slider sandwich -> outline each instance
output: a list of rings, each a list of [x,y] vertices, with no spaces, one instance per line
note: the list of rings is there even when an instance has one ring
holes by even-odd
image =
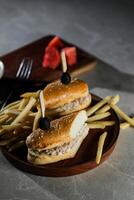
[[[73,80],[68,84],[64,84],[60,81],[58,81],[48,84],[44,90],[44,96],[46,104],[46,115],[52,117],[56,117],[66,115],[73,112],[81,110],[86,108],[90,105],[91,101],[91,96],[89,93],[88,85],[84,82],[81,80],[75,80],[77,79]]]
[[[28,148],[28,154],[27,158],[29,162],[40,165],[52,163],[57,162],[61,160],[72,158],[75,156],[84,139],[87,135],[89,130],[88,126],[86,123],[87,119],[87,115],[85,110],[83,110],[60,118],[53,121],[51,121],[51,125],[49,129],[45,130],[38,129],[33,132],[27,137],[26,144]]]

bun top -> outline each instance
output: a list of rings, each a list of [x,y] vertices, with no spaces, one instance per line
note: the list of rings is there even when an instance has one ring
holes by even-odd
[[[87,115],[85,110],[81,110],[83,111],[76,112],[66,116],[62,117],[51,122],[51,128],[47,130],[44,131],[40,129],[38,129],[31,133],[27,138],[26,143],[29,149],[30,148],[35,150],[40,149],[49,149],[69,142],[78,135],[80,130],[84,124],[87,119]]]
[[[72,80],[71,83],[70,83],[66,85],[61,83],[61,81],[56,81],[49,84],[45,87],[44,92],[44,96],[46,104],[46,109],[51,109],[56,108],[63,105],[67,103],[69,103],[73,101],[78,98],[84,97],[84,96],[88,95],[88,86],[84,81],[80,80]]]

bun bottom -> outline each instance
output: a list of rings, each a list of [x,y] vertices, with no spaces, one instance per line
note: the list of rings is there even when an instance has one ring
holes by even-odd
[[[89,130],[88,125],[84,133],[81,135],[76,143],[70,151],[61,155],[50,155],[52,156],[44,154],[43,154],[35,156],[28,151],[28,155],[27,158],[29,162],[37,165],[41,165],[53,163],[63,160],[75,157],[75,156],[83,141],[88,134]]]

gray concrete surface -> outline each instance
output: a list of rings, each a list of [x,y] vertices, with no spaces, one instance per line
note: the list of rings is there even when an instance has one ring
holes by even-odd
[[[134,200],[134,194],[134,155],[134,136],[132,127],[125,130],[122,130],[115,149],[113,153],[109,159],[103,164],[99,167],[93,170],[80,175],[70,177],[62,178],[53,178],[41,177],[28,174],[15,169],[0,153],[0,199],[3,200],[55,200],[94,200]],[[92,90],[92,92],[100,96],[104,97],[107,95],[113,95],[118,94],[122,97],[119,105],[123,110],[129,114],[134,113],[134,109],[132,100],[134,99],[134,94],[125,92],[119,90],[111,89],[104,89],[97,87]]]
[[[0,0],[0,54],[4,53],[17,48],[28,42],[32,41],[49,33],[54,33],[60,35],[66,39],[75,43],[79,45],[83,48],[97,56],[101,58],[108,63],[111,64],[121,70],[123,70],[128,73],[134,73],[134,53],[133,49],[134,39],[134,4],[133,0],[100,0],[96,0],[92,1],[88,0],[70,0],[66,1],[58,0],[53,1],[51,0],[40,0],[36,1],[32,0],[23,1],[17,0]]]
[[[126,112],[132,115],[134,112],[134,108],[133,104],[134,100],[134,53],[133,49],[134,41],[134,2],[129,0],[108,1],[104,0],[100,1],[99,0],[91,1],[86,0],[80,1],[58,1],[42,0],[34,1],[0,0],[0,55],[8,52],[49,33],[55,33],[66,39],[75,43],[103,60],[111,65],[104,64],[103,62],[99,62],[95,71],[80,77],[86,81],[92,89],[91,91],[100,96],[113,95],[117,93],[121,95],[121,99],[119,106]],[[52,178],[40,177],[21,172],[12,167],[0,152],[0,200],[62,200],[76,199],[85,200],[134,200],[134,144],[134,136],[132,127],[125,130],[121,131],[117,145],[114,152],[108,161],[95,170],[76,176],[65,178]]]

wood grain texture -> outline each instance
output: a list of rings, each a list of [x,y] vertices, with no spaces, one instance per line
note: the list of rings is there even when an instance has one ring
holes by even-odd
[[[9,78],[14,78],[18,68],[21,62],[24,57],[29,57],[33,59],[34,60],[32,73],[30,77],[30,80],[44,81],[49,82],[53,81],[57,79],[61,76],[62,71],[62,67],[60,66],[55,70],[50,69],[46,69],[42,67],[42,63],[45,50],[46,47],[49,42],[54,36],[53,35],[49,35],[45,37],[31,43],[8,54],[1,56],[0,58],[3,62],[5,65],[5,70],[4,77]],[[72,67],[68,67],[69,71],[72,75],[73,76],[77,76],[81,74],[91,70],[95,67],[96,63],[96,58],[78,47],[77,46],[63,40],[66,46],[76,46],[77,48],[78,60],[78,64]]]
[[[105,131],[109,132],[108,133],[104,146],[102,159],[100,164],[107,160],[113,151],[117,141],[119,134],[119,120],[115,112],[111,109],[110,108],[111,116],[106,119],[109,120],[115,121],[115,125],[104,129],[94,129],[90,130],[88,135],[83,142],[79,150],[74,158],[65,160],[64,161],[60,161],[56,163],[41,166],[37,165],[34,165],[27,162],[27,148],[25,147],[19,148],[19,149],[9,153],[5,148],[2,148],[2,151],[5,156],[13,165],[21,170],[37,175],[44,176],[50,176],[54,177],[69,176],[79,174],[85,172],[94,168],[98,166],[95,161],[97,146],[100,134],[101,134]],[[92,95],[92,105],[93,105],[100,101],[102,99],[94,95]]]

